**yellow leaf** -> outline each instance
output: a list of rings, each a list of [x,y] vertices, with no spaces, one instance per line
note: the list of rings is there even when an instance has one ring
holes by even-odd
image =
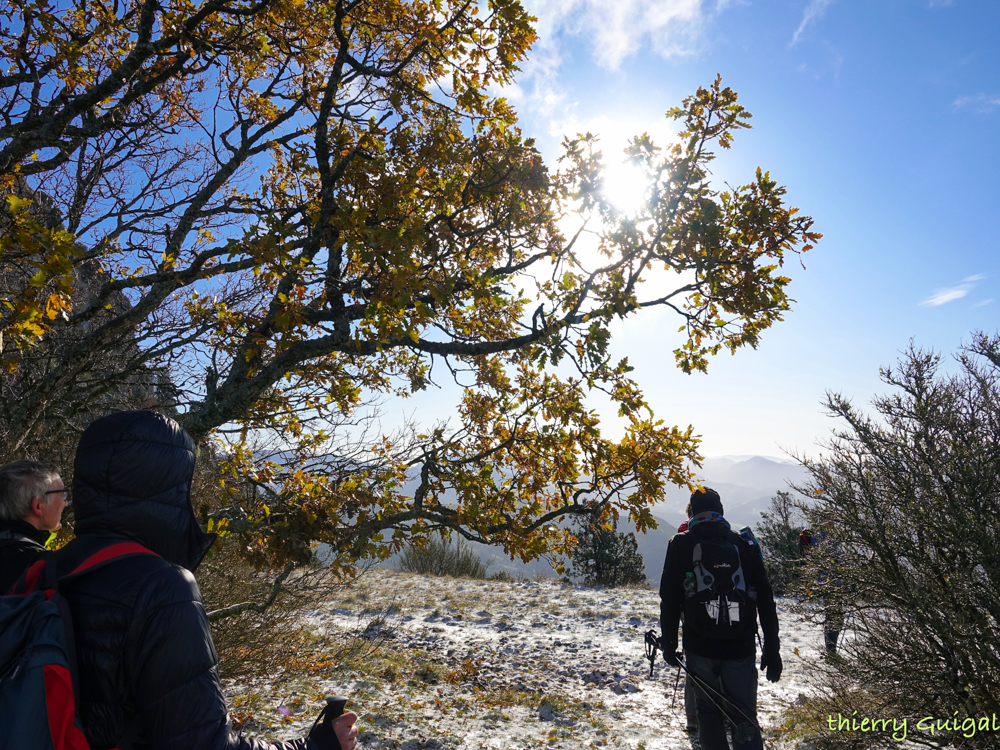
[[[28,208],[30,206],[31,200],[26,198],[22,198],[12,195],[7,195],[7,201],[12,213],[17,213]]]

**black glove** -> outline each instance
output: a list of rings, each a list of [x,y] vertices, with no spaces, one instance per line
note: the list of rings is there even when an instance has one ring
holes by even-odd
[[[765,647],[762,656],[760,671],[766,671],[766,679],[773,683],[779,681],[783,669],[783,665],[778,648],[770,649]]]
[[[668,641],[666,638],[661,638],[660,645],[664,660],[670,667],[681,667],[679,658],[683,653],[676,650],[678,645],[676,639]]]
[[[344,713],[346,699],[333,697],[327,699],[327,704],[321,712],[308,736],[310,743],[310,750],[342,750],[333,727],[333,721]]]
[[[664,660],[670,667],[681,667],[680,658],[683,656],[683,652],[677,651],[664,651]]]

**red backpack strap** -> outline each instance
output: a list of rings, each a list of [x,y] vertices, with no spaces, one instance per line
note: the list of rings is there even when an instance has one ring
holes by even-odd
[[[34,592],[38,588],[43,573],[46,568],[46,559],[42,558],[33,562],[25,571],[11,590],[11,595],[28,595]]]
[[[135,542],[122,542],[113,544],[98,551],[88,557],[61,580],[87,572],[119,558],[137,555],[156,555],[156,553]]]
[[[0,591],[0,595],[5,594],[13,596],[28,596],[37,591],[46,591],[49,598],[54,590],[57,577],[57,564],[54,554],[47,550],[42,550],[39,554],[24,571],[8,592]]]
[[[100,549],[86,558],[69,573],[56,579],[56,561],[52,552],[44,551],[38,557],[24,572],[9,593],[12,595],[23,596],[29,595],[37,590],[53,591],[56,584],[88,572],[120,558],[139,555],[156,555],[156,553],[136,542],[119,542]]]

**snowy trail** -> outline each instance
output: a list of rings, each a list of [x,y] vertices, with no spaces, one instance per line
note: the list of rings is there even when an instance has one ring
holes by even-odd
[[[658,628],[659,598],[651,589],[595,589],[546,581],[514,583],[428,577],[377,569],[364,577],[347,600],[307,614],[307,624],[319,633],[353,631],[372,614],[390,609],[396,613],[385,622],[388,649],[417,665],[418,679],[384,679],[342,669],[332,679],[254,686],[259,713],[256,735],[280,738],[299,736],[315,714],[305,704],[325,692],[351,695],[351,707],[360,714],[361,746],[367,750],[434,748],[440,750],[609,747],[657,750],[697,748],[684,730],[683,675],[671,708],[677,674],[659,659],[652,679],[644,653],[644,631]],[[759,678],[759,720],[767,731],[784,706],[808,692],[808,666],[819,658],[822,642],[821,628],[792,615],[783,601],[778,603],[785,674],[777,685]],[[232,689],[230,697],[245,704],[247,689]]]

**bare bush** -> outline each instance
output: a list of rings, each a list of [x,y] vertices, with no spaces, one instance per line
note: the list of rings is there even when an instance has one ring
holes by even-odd
[[[459,539],[455,545],[440,537],[434,537],[422,546],[411,544],[404,548],[396,565],[397,571],[440,576],[464,577],[482,579],[487,577],[487,566],[469,545]]]

